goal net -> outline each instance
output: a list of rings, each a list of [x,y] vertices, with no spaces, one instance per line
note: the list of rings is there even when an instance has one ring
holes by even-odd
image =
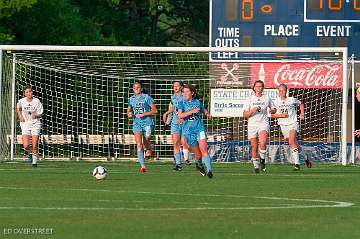
[[[39,147],[41,159],[124,159],[135,158],[136,148],[131,125],[132,121],[127,118],[126,112],[128,99],[132,94],[132,84],[139,81],[147,91],[155,100],[159,113],[155,118],[155,133],[152,141],[154,145],[155,157],[161,159],[172,159],[172,144],[170,128],[162,123],[161,116],[168,108],[172,91],[173,81],[178,80],[195,85],[202,100],[216,117],[210,120],[204,118],[208,132],[209,152],[214,160],[230,162],[249,160],[250,147],[247,138],[247,122],[238,111],[243,101],[251,94],[251,86],[256,79],[265,81],[266,93],[273,98],[277,97],[275,87],[282,82],[290,87],[289,95],[298,98],[305,106],[305,120],[301,122],[301,132],[299,136],[302,160],[309,157],[313,160],[335,162],[343,162],[346,155],[346,135],[347,73],[347,53],[345,48],[239,48],[235,49],[203,48],[86,47],[57,47],[3,46],[2,50],[1,65],[0,155],[2,160],[25,158],[21,143],[21,132],[15,112],[16,103],[23,95],[22,89],[26,85],[33,86],[34,96],[40,99],[44,106],[44,113]],[[283,138],[275,120],[271,120],[267,158],[273,162],[291,162],[288,144]],[[219,113],[214,104],[227,100],[240,102],[232,113]],[[231,60],[225,59],[228,54],[236,57]],[[216,56],[218,60],[210,60],[209,55]]]

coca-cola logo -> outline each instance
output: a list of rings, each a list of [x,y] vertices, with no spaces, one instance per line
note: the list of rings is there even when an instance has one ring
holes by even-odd
[[[285,84],[292,88],[342,88],[342,76],[343,68],[341,64],[335,63],[301,63],[297,62],[295,63],[261,63],[265,70],[265,86],[268,88],[275,87],[281,84]],[[252,69],[252,75],[253,81],[259,78],[259,74],[260,64],[253,64]]]

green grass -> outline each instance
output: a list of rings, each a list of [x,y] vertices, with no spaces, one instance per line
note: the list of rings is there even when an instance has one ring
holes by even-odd
[[[201,177],[195,170],[193,165],[186,167],[180,172],[172,171],[171,163],[148,163],[149,172],[143,175],[138,173],[138,166],[131,162],[106,163],[76,162],[41,162],[38,168],[32,169],[28,163],[19,162],[15,163],[0,163],[0,238],[171,238],[307,238],[360,238],[360,168],[353,166],[344,167],[337,165],[316,165],[311,169],[302,168],[301,172],[293,172],[290,165],[269,165],[267,174],[254,175],[250,164],[214,164],[214,178]],[[7,228],[53,228],[53,235],[25,235],[3,234]],[[91,175],[92,170],[98,163],[109,169],[108,179],[97,182]],[[338,202],[352,203],[352,206],[342,207],[347,205]]]

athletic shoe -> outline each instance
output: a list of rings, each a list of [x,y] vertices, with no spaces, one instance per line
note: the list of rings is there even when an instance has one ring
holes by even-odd
[[[299,164],[295,164],[293,170],[295,171],[299,171],[300,169],[300,165]]]
[[[185,160],[185,164],[189,166],[191,165],[191,161],[189,160]]]
[[[308,168],[312,168],[312,163],[308,158],[305,162],[307,167]]]
[[[176,171],[181,171],[182,170],[182,166],[180,165],[174,165],[176,166],[172,169]]]
[[[32,164],[32,167],[36,168],[37,166],[37,164]]]
[[[213,174],[212,171],[209,171],[207,174],[207,175],[209,178],[213,178]]]
[[[260,169],[258,168],[254,168],[254,171],[256,174],[260,173]]]
[[[199,167],[197,164],[196,167],[199,171],[201,175],[202,176],[206,176],[206,174],[205,170],[203,166]]]
[[[144,173],[148,171],[147,170],[145,167],[141,167],[139,171],[140,173]]]
[[[260,168],[262,172],[266,172],[266,168],[265,159],[260,159]]]

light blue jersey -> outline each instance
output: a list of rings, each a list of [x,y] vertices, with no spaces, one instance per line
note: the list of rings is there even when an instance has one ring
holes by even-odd
[[[200,108],[200,112],[191,115],[185,118],[182,124],[182,134],[185,138],[190,147],[194,147],[198,142],[201,139],[206,139],[205,127],[201,116],[205,109],[203,103],[196,99],[192,99],[192,101],[187,101],[185,100],[179,103],[179,110],[182,110],[182,112],[188,112],[196,108]]]
[[[146,136],[153,131],[154,122],[152,116],[145,116],[141,118],[136,118],[137,113],[138,114],[142,114],[146,112],[150,112],[151,110],[151,105],[155,104],[154,103],[154,100],[149,95],[145,94],[142,93],[139,97],[134,96],[136,95],[130,97],[128,102],[128,106],[132,108],[133,118],[134,116],[133,127],[133,132],[145,132]]]
[[[171,97],[171,102],[173,109],[171,125],[171,133],[174,134],[181,134],[181,124],[180,126],[177,122],[179,118],[178,116],[178,112],[180,101],[181,103],[184,99],[182,94],[181,93],[179,97],[176,97],[176,94],[173,94]]]

